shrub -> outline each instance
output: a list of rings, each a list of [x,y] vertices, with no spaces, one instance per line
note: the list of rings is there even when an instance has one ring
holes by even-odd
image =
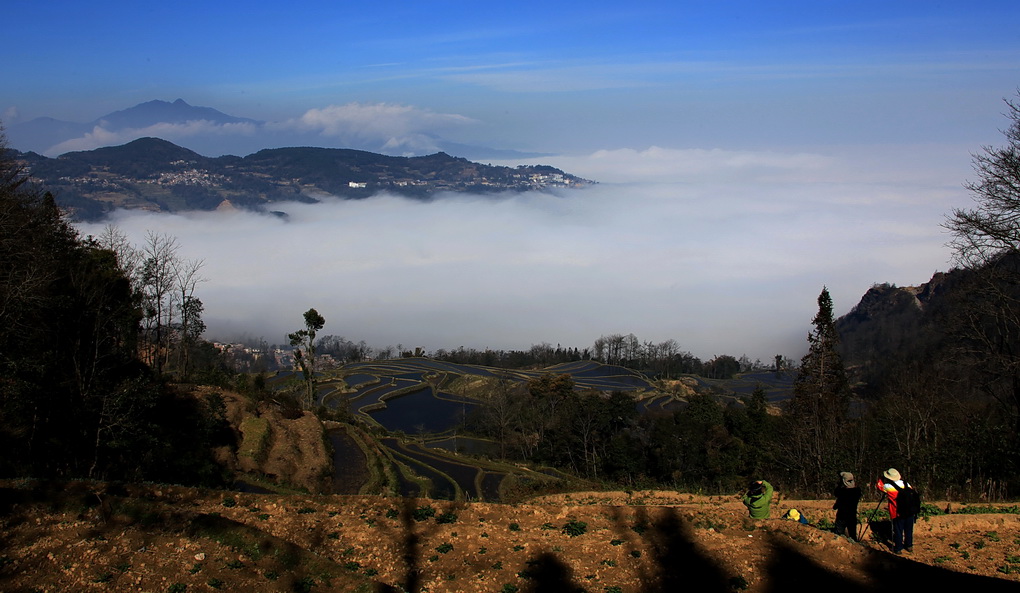
[[[447,542],[442,544],[435,549],[439,552],[445,554],[453,550],[453,545]]]
[[[184,584],[180,583],[173,583],[167,588],[167,593],[184,593],[188,587]]]
[[[584,534],[587,529],[587,523],[575,520],[570,520],[563,526],[562,531],[571,537],[575,537]]]
[[[960,508],[954,512],[957,514],[1020,514],[1020,505],[1015,505],[1007,507],[994,507],[990,505],[971,505]]]
[[[431,505],[426,505],[416,508],[412,513],[413,519],[418,522],[423,522],[436,515],[436,511]]]
[[[457,521],[458,515],[452,512],[442,512],[436,519],[437,523],[444,524],[451,524]]]
[[[237,503],[236,499],[232,496],[225,496],[222,501],[222,506],[229,508],[236,507]]]
[[[520,527],[518,523],[514,522],[508,525],[509,530],[513,532],[515,532],[520,531]]]

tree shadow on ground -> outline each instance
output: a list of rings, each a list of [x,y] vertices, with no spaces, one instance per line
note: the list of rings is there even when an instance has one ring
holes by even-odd
[[[932,590],[980,589],[982,593],[1017,592],[1020,588],[1015,582],[983,576],[966,574],[924,564],[881,550],[868,549],[865,563],[857,568],[865,575],[863,582],[824,565],[806,553],[796,542],[796,534],[770,530],[755,531],[763,538],[771,554],[760,577],[765,586],[762,590],[772,593],[818,592],[835,593],[867,592],[900,593],[905,590],[928,587]],[[700,528],[695,519],[683,516],[676,510],[666,508],[652,515],[645,509],[637,509],[633,515],[617,510],[613,517],[618,537],[634,546],[647,546],[648,569],[641,577],[641,593],[693,590],[710,593],[738,591],[747,588],[749,575],[732,574],[697,546],[694,530]],[[879,536],[884,533],[879,525]]]
[[[693,528],[691,521],[681,517],[675,512],[666,512],[648,524],[645,537],[652,550],[652,560],[658,569],[653,581],[644,583],[642,591],[649,593],[657,591],[679,591],[696,586],[697,590],[703,592],[715,592],[732,591],[726,572],[706,555],[702,553],[694,543]]]
[[[640,592],[645,593],[668,591],[695,590],[708,593],[733,591],[731,576],[696,546],[693,531],[694,527],[691,521],[669,508],[660,509],[654,515],[645,508],[637,508],[632,515],[622,509],[611,510],[617,538],[634,551],[646,550],[644,563],[648,567],[640,575]]]
[[[377,584],[376,591],[380,593],[394,593],[401,591],[414,593],[420,590],[421,584],[421,554],[420,545],[421,537],[416,533],[415,520],[416,512],[419,508],[415,498],[408,497],[402,499],[402,507],[400,513],[402,559],[404,571],[404,578],[402,583],[397,587],[381,583]]]
[[[528,593],[582,593],[587,590],[574,582],[570,567],[557,558],[553,553],[543,552],[527,562],[528,567],[523,573],[532,583],[524,590]]]
[[[1017,592],[1020,588],[1015,582],[978,575],[966,574],[928,565],[883,551],[869,549],[868,558],[863,568],[869,583],[863,583],[832,571],[796,549],[789,538],[777,533],[769,533],[773,553],[766,570],[769,593],[788,593],[824,591],[828,593],[900,593],[907,590],[979,590],[983,593]]]

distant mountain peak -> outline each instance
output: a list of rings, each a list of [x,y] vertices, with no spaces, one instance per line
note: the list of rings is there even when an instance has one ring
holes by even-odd
[[[192,106],[179,97],[173,103],[161,100],[154,100],[139,104],[129,108],[108,114],[94,121],[91,125],[102,125],[112,130],[127,128],[143,129],[160,123],[181,124],[189,121],[204,120],[219,124],[232,123],[261,123],[256,120],[231,116],[209,107]]]

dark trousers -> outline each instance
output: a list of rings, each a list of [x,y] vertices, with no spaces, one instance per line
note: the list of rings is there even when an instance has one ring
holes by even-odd
[[[912,516],[908,517],[899,517],[892,519],[893,543],[893,551],[898,552],[904,549],[912,550],[913,544],[913,528],[916,517]]]
[[[857,539],[857,528],[858,524],[856,517],[850,518],[842,518],[837,516],[834,523],[834,532],[838,535],[845,535],[855,542]]]

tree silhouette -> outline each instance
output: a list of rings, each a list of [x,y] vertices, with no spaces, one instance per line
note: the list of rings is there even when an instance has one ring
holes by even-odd
[[[836,349],[839,339],[832,313],[833,304],[827,288],[823,288],[818,298],[818,312],[812,321],[814,328],[808,336],[809,351],[802,359],[799,372],[794,385],[794,397],[789,401],[787,411],[789,450],[799,472],[800,487],[810,488],[808,476],[836,475],[837,468],[850,461],[846,459],[845,439],[849,430],[848,417],[849,387],[842,359]]]
[[[316,351],[315,341],[316,333],[325,325],[325,319],[312,307],[303,316],[305,324],[304,328],[288,335],[291,346],[297,347],[294,352],[295,359],[301,369],[305,385],[305,392],[303,405],[306,409],[311,408],[314,403],[315,393],[315,373]]]

